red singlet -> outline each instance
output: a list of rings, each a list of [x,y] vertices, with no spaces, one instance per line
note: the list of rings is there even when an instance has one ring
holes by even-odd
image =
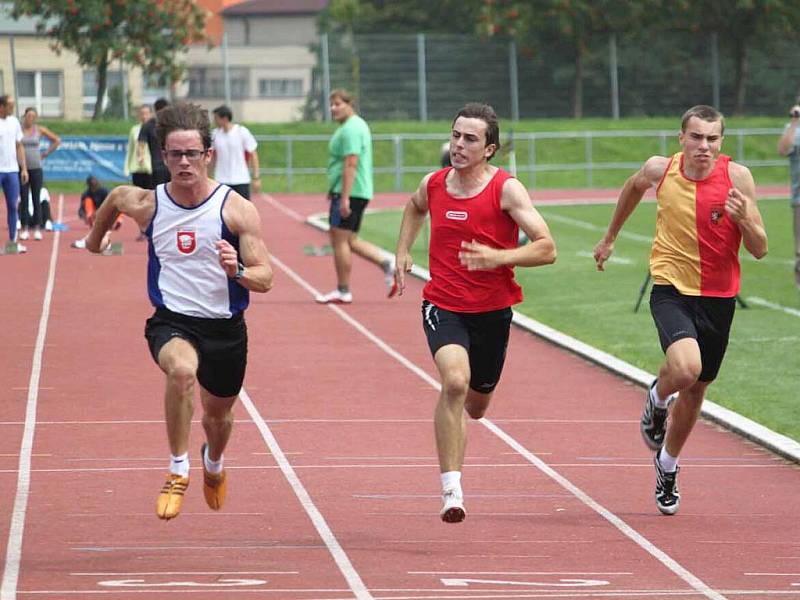
[[[501,198],[504,182],[512,176],[500,168],[480,193],[468,198],[455,198],[449,195],[446,188],[446,178],[452,167],[448,167],[434,173],[428,181],[427,192],[431,223],[429,254],[429,266],[431,278],[423,290],[423,298],[441,308],[454,312],[479,313],[506,308],[522,301],[522,290],[514,279],[513,267],[506,266],[486,271],[481,270],[471,271],[461,265],[458,254],[461,250],[461,242],[473,240],[493,248],[510,249],[517,247],[519,231],[516,223],[501,207]]]

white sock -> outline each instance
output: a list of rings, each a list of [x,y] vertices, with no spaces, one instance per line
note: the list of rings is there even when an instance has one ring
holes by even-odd
[[[673,457],[667,452],[665,447],[662,447],[660,451],[658,459],[660,464],[664,471],[668,472],[672,472],[676,471],[677,467],[678,457]]]
[[[220,456],[219,461],[212,461],[209,457],[209,453],[207,445],[205,451],[203,455],[203,460],[206,471],[211,474],[220,474],[223,469],[223,456]]]
[[[657,385],[653,385],[650,389],[650,395],[654,403],[658,408],[665,409],[668,407],[668,402],[669,398],[662,400],[659,395],[657,389]]]
[[[449,489],[456,488],[460,490],[461,486],[460,482],[461,480],[461,471],[449,471],[441,473],[441,477],[442,489],[445,490]]]
[[[170,473],[178,475],[182,477],[188,477],[189,473],[189,461],[188,452],[178,456],[171,455],[170,466]]]

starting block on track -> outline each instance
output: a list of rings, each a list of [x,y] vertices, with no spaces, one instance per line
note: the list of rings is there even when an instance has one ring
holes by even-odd
[[[310,256],[325,256],[330,255],[333,253],[331,245],[316,246],[312,245],[305,245],[304,248],[304,254]]]

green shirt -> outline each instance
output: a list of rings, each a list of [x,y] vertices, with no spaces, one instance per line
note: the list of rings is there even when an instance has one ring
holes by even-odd
[[[353,197],[369,200],[373,195],[372,152],[371,134],[367,123],[359,116],[354,114],[338,127],[331,138],[329,145],[329,159],[327,171],[329,191],[335,193],[342,193],[342,175],[346,156],[355,154],[358,158],[355,177],[350,194]]]

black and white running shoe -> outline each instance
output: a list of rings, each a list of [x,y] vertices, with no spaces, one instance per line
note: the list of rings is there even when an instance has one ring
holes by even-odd
[[[443,491],[442,497],[443,501],[443,506],[440,512],[440,516],[443,521],[449,523],[458,523],[463,522],[466,516],[466,512],[464,506],[462,489],[456,488],[450,488]]]
[[[660,512],[666,515],[673,515],[678,511],[680,503],[680,496],[677,483],[677,476],[680,469],[678,466],[674,472],[668,472],[663,469],[659,461],[660,450],[655,454],[654,461],[656,476],[655,501]]]
[[[656,406],[652,398],[651,391],[658,383],[655,379],[646,392],[646,399],[640,422],[640,430],[645,444],[652,450],[657,451],[663,446],[665,437],[666,423],[668,412],[668,408],[660,408]]]

